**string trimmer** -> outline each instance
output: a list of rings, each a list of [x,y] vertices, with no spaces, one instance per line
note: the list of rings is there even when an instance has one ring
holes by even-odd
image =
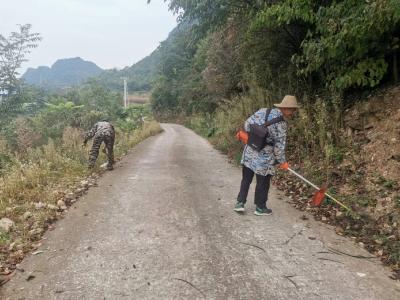
[[[282,169],[287,170],[317,190],[313,196],[311,203],[312,205],[316,206],[320,206],[324,200],[325,196],[328,197],[335,202],[344,208],[349,211],[351,211],[351,209],[347,206],[335,198],[331,195],[327,193],[327,188],[325,187],[321,187],[321,188],[316,185],[308,180],[304,177],[292,169],[290,168],[288,163],[285,163],[280,165],[281,170]]]

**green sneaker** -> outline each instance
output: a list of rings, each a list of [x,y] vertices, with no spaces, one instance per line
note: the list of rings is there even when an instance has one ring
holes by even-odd
[[[241,202],[238,201],[235,206],[234,209],[234,211],[239,212],[243,212],[245,211],[244,204],[245,203]]]
[[[272,210],[268,208],[261,209],[261,208],[256,207],[256,209],[254,213],[255,215],[259,216],[270,215],[272,214]]]

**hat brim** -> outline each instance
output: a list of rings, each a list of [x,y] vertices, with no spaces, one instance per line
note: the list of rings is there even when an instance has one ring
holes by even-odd
[[[275,107],[282,108],[300,108],[300,106],[296,105],[295,107],[294,105],[290,106],[279,104],[274,104]]]

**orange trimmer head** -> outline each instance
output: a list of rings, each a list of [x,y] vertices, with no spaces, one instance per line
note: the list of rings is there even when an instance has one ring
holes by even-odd
[[[328,189],[323,187],[316,191],[312,198],[311,203],[314,206],[320,206],[323,202],[325,198],[326,195],[325,194],[327,190]]]

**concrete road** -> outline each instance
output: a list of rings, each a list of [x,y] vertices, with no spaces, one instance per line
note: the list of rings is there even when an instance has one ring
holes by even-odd
[[[250,199],[246,214],[240,215],[232,211],[241,178],[240,169],[228,163],[227,158],[212,148],[208,142],[182,126],[165,124],[163,133],[140,144],[111,172],[106,173],[99,181],[99,186],[92,189],[72,207],[65,218],[56,224],[56,229],[47,233],[42,247],[43,253],[29,257],[22,263],[23,273],[19,272],[3,289],[2,299],[264,299],[400,299],[400,286],[388,277],[389,273],[376,258],[363,259],[332,253],[331,249],[355,255],[372,256],[350,240],[336,235],[329,226],[300,218],[303,214],[286,203],[283,195],[275,190],[271,190],[269,206],[275,211],[272,216],[257,217],[253,215],[254,207]],[[27,281],[29,273],[35,277]]]

